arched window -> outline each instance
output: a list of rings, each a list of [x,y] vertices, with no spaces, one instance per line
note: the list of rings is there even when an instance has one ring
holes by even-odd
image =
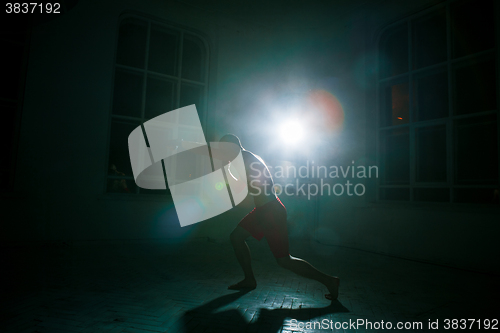
[[[208,51],[206,42],[199,36],[190,31],[136,16],[128,15],[123,17],[120,22],[115,64],[113,97],[109,146],[108,175],[106,191],[113,193],[152,194],[166,194],[161,190],[150,190],[139,188],[134,183],[128,149],[128,135],[137,127],[150,119],[172,110],[195,103],[202,125],[205,121],[208,72]],[[183,130],[182,119],[179,119],[179,130]],[[185,125],[185,130],[189,130],[189,126]]]
[[[379,77],[378,81],[379,115],[379,160],[381,171],[379,199],[384,200],[413,201],[498,203],[499,173],[499,145],[496,60],[495,55],[495,5],[492,0],[476,1],[453,1],[449,0],[388,26],[379,38]]]

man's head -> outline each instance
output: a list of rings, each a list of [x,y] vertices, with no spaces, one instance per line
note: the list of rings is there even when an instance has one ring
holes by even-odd
[[[237,145],[243,150],[243,148],[241,144],[240,140],[236,135],[232,134],[226,134],[218,141],[221,142],[228,142],[233,143]]]

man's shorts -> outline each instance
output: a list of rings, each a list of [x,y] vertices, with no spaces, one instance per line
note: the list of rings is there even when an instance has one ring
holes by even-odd
[[[270,248],[275,258],[281,258],[289,255],[289,249],[287,223],[287,214],[286,209],[278,197],[277,199],[267,203],[260,207],[256,207],[240,221],[239,226],[248,231],[253,237],[259,241],[265,236]]]

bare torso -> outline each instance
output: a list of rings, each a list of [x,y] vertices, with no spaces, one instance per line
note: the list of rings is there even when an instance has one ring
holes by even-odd
[[[263,205],[271,201],[276,200],[276,196],[274,188],[274,184],[272,176],[270,173],[268,168],[263,159],[251,152],[246,150],[242,150],[245,165],[249,194],[254,198],[255,206],[258,207]]]

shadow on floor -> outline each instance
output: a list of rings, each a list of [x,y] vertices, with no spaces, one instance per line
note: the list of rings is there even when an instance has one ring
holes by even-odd
[[[232,309],[217,311],[235,301],[247,293],[246,291],[240,291],[235,293],[222,296],[191,310],[187,311],[183,316],[181,320],[183,326],[181,332],[185,333],[192,332],[199,332],[204,330],[217,332],[224,331],[243,332],[276,333],[284,324],[286,318],[292,318],[298,321],[303,322],[309,321],[315,318],[335,313],[350,311],[337,300],[332,302],[327,306],[319,308],[307,308],[291,309],[287,308],[273,309],[261,308],[256,311],[255,318],[249,323],[252,313],[246,318],[242,314],[243,310]]]

